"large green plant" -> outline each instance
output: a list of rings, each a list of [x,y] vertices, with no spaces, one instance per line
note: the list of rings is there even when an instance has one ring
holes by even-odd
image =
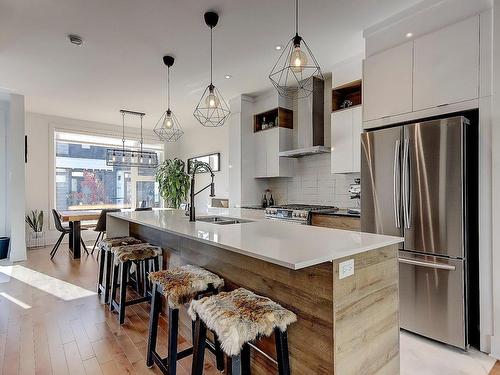
[[[179,208],[180,204],[186,200],[189,188],[190,188],[190,177],[185,171],[185,162],[177,158],[166,160],[158,166],[155,177],[159,185],[159,191],[165,202],[168,207]]]

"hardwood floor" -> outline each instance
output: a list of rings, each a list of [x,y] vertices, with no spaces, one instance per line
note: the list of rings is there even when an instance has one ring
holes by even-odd
[[[489,375],[500,375],[500,361],[497,361],[495,365],[492,369]]]
[[[160,373],[156,366],[149,370],[145,365],[149,312],[149,305],[145,303],[127,308],[125,324],[120,327],[116,315],[101,304],[95,290],[97,274],[97,263],[95,258],[84,255],[80,261],[71,260],[66,246],[62,246],[52,263],[49,259],[50,248],[29,251],[27,261],[10,266],[0,264],[0,374],[139,374]],[[167,321],[161,318],[158,349],[162,355],[166,355],[167,345],[166,335]],[[205,374],[219,374],[215,367],[213,355],[206,353]],[[179,361],[178,371],[179,375],[188,375],[190,371],[191,356]],[[179,345],[182,350],[191,343],[183,337],[179,337]],[[497,363],[489,375],[500,375],[500,362]]]
[[[72,260],[68,253],[67,247],[62,245],[53,261],[49,259],[50,247],[28,251],[28,261],[10,266],[0,264],[0,373],[5,375],[16,374],[136,374],[161,373],[156,366],[149,370],[145,364],[149,315],[149,304],[145,303],[127,307],[125,325],[119,326],[116,313],[109,313],[107,306],[102,305],[96,293],[97,262],[95,257],[83,255],[81,260]],[[162,317],[157,348],[161,355],[166,355],[167,345],[166,334],[167,322]],[[178,371],[180,375],[190,374],[191,356],[179,361]],[[205,368],[207,374],[221,374],[215,369],[213,356],[207,352]],[[191,345],[185,338],[179,336],[179,346],[181,350]]]

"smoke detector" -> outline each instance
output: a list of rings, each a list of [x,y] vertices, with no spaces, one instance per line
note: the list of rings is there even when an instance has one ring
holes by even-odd
[[[68,38],[71,43],[75,45],[80,46],[83,44],[83,39],[79,36],[74,34],[70,34],[69,36],[68,34]]]

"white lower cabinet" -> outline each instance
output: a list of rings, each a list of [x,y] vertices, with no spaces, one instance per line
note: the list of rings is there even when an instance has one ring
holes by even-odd
[[[362,106],[338,111],[331,114],[331,142],[332,146],[331,157],[331,173],[347,173],[360,172],[360,135],[362,131]]]
[[[255,157],[255,178],[276,177],[292,177],[294,170],[294,159],[279,157],[279,152],[288,150],[292,148],[293,140],[293,131],[290,129],[277,127],[254,133]]]

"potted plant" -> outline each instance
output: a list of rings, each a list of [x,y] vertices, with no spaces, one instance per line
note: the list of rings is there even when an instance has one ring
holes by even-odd
[[[44,218],[43,211],[33,210],[25,216],[25,220],[29,227],[31,231],[30,236],[30,242],[29,247],[35,247],[44,246],[44,234],[43,230]]]
[[[159,185],[159,191],[167,207],[175,208],[179,208],[180,204],[186,201],[190,185],[190,177],[185,171],[185,162],[177,158],[173,159],[168,159],[158,166],[155,177]]]

